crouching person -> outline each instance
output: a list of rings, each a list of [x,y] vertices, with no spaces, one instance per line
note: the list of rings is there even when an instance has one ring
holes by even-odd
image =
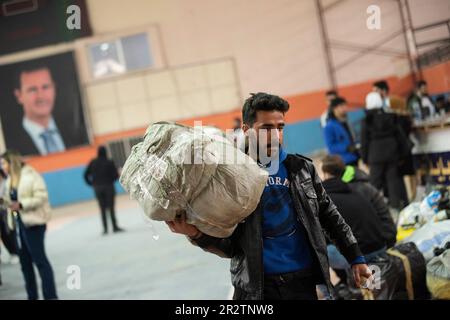
[[[361,277],[369,278],[371,274],[350,227],[346,223],[324,189],[311,160],[298,155],[288,154],[281,148],[285,121],[285,115],[289,108],[288,102],[279,97],[264,93],[256,93],[246,100],[242,110],[243,120],[243,130],[248,137],[252,129],[256,134],[256,143],[258,147],[268,151],[267,155],[277,163],[277,172],[269,171],[270,176],[257,208],[252,214],[239,224],[231,236],[227,238],[216,238],[202,233],[193,225],[187,223],[184,215],[173,221],[167,223],[172,232],[183,234],[189,237],[193,244],[222,257],[231,258],[230,270],[235,291],[233,299],[306,299],[317,300],[316,284],[324,284],[332,293],[326,243],[323,230],[327,231],[351,265],[356,284],[361,283]],[[272,144],[271,134],[276,134],[279,141],[278,147]],[[267,135],[259,135],[261,131],[266,131]]]
[[[345,165],[340,156],[334,155],[329,155],[324,158],[322,162],[322,169],[324,176],[323,186],[345,220],[351,228],[358,242],[367,263],[373,263],[386,258],[386,251],[388,246],[392,245],[393,229],[394,225],[390,218],[388,210],[380,210],[371,203],[370,193],[364,194],[356,190],[354,183],[346,183],[342,181],[342,177],[346,169]],[[327,248],[331,267],[334,269],[344,283],[348,281],[345,274],[349,273],[350,265],[333,244],[329,244]]]

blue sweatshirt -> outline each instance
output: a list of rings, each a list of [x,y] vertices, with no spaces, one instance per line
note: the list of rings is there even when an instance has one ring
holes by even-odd
[[[304,227],[298,219],[289,190],[289,186],[288,173],[284,163],[288,153],[281,149],[280,152],[280,158],[279,169],[277,173],[269,176],[268,180],[261,199],[262,203],[263,225],[263,256],[264,270],[265,274],[278,274],[310,269],[313,261],[309,241]]]
[[[329,153],[334,154],[340,155],[346,164],[354,162],[358,160],[358,156],[354,153],[349,152],[348,149],[349,146],[354,144],[351,134],[347,129],[344,124],[339,121],[335,119],[329,119],[324,129],[324,136],[326,145]]]

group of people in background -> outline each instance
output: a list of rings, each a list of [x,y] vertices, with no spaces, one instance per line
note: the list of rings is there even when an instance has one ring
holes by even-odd
[[[433,119],[450,111],[450,101],[443,96],[437,97],[436,104],[428,94],[426,81],[419,81],[413,93],[406,99],[391,97],[388,83],[384,80],[373,83],[372,91],[366,95],[365,115],[361,122],[360,143],[356,143],[355,135],[347,118],[348,106],[346,100],[335,91],[328,91],[326,95],[328,108],[321,118],[324,139],[329,153],[322,161],[322,169],[324,176],[323,186],[353,231],[364,254],[369,261],[386,254],[386,249],[393,246],[396,241],[396,228],[395,221],[400,210],[404,208],[409,202],[405,181],[409,182],[411,198],[415,198],[416,182],[412,151],[414,144],[410,138],[413,131],[413,124],[428,119]],[[341,255],[332,244],[328,244],[328,252],[331,266],[341,279],[345,278],[348,265]],[[361,170],[365,166],[368,170],[368,174]]]
[[[8,150],[1,156],[0,183],[0,231],[1,239],[10,256],[10,264],[20,263],[28,299],[35,300],[39,299],[38,286],[34,266],[37,268],[41,280],[42,290],[42,298],[47,299],[58,299],[53,269],[46,253],[44,242],[47,225],[51,216],[51,211],[48,191],[43,177],[33,168],[24,162],[21,155],[17,151]],[[87,184],[93,187],[100,208],[103,230],[103,234],[108,234],[108,225],[107,212],[109,212],[113,232],[125,231],[118,226],[115,214],[115,193],[114,184],[119,176],[118,171],[113,161],[107,157],[106,147],[100,146],[98,150],[98,156],[90,162],[85,171],[84,178]],[[0,285],[2,285],[1,272],[0,274]]]
[[[409,175],[412,192],[416,189],[414,176],[415,172],[412,156],[413,143],[410,139],[414,123],[450,112],[450,101],[441,95],[434,103],[428,94],[426,81],[418,82],[414,92],[405,100],[390,96],[389,84],[383,80],[374,83],[372,90],[366,97],[364,118],[361,123],[360,143],[358,143],[351,125],[348,120],[348,102],[335,91],[325,92],[329,109],[320,117],[324,138],[329,154],[322,160],[323,186],[350,227],[367,262],[386,256],[386,250],[396,243],[395,215],[409,203],[404,177]],[[23,161],[19,152],[7,151],[1,157],[0,184],[0,232],[2,241],[9,252],[12,263],[20,263],[29,299],[39,299],[38,288],[34,267],[36,266],[41,279],[43,299],[58,299],[53,269],[46,254],[44,242],[47,224],[50,218],[50,207],[48,193],[43,177],[34,169]],[[101,146],[95,159],[89,163],[84,173],[85,182],[94,189],[100,210],[104,235],[109,231],[108,213],[114,233],[124,231],[118,225],[115,213],[115,183],[120,175],[113,161],[108,159],[106,147]],[[344,282],[351,270],[351,266],[330,240],[327,247],[330,265]],[[236,138],[242,134],[240,119],[236,119],[234,126]],[[368,167],[368,174],[363,169],[363,164]]]
[[[329,154],[339,155],[346,165],[358,166],[361,162],[369,167],[369,177],[370,183],[383,193],[388,200],[389,206],[397,212],[409,204],[405,180],[407,181],[413,198],[416,185],[414,176],[415,172],[412,156],[412,149],[414,145],[410,138],[413,128],[413,123],[450,111],[449,104],[443,96],[437,98],[436,105],[427,93],[427,82],[419,81],[413,93],[405,100],[390,96],[390,88],[385,80],[374,82],[372,91],[366,95],[365,116],[361,123],[360,143],[355,143],[355,136],[347,118],[348,105],[345,99],[341,97],[334,91],[327,92],[328,110],[321,118],[324,138]]]

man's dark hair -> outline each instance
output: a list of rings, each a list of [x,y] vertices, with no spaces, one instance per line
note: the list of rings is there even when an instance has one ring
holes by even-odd
[[[376,82],[372,85],[375,87],[381,90],[385,90],[388,94],[390,88],[389,87],[388,82],[384,80],[381,80]]]
[[[326,92],[325,95],[327,96],[331,95],[338,96],[338,95],[337,91],[333,90],[330,90]]]
[[[274,110],[282,112],[284,115],[289,109],[289,105],[287,101],[278,96],[260,92],[255,94],[251,93],[249,98],[247,98],[243,106],[242,115],[243,123],[252,126],[256,120],[257,111],[272,111]]]
[[[421,80],[417,82],[417,87],[418,89],[425,85],[427,85],[427,82],[425,80]]]
[[[445,103],[445,96],[443,95],[439,95],[436,99],[436,103],[441,102],[441,103]]]
[[[105,146],[99,146],[97,152],[98,157],[101,158],[107,158],[107,151]]]
[[[327,119],[336,119],[336,117],[334,114],[333,110],[340,105],[345,104],[347,103],[345,99],[341,97],[337,97],[333,99],[332,99],[328,108],[328,112]]]
[[[50,67],[46,64],[44,63],[39,63],[33,62],[31,63],[26,63],[20,66],[14,71],[13,84],[13,88],[16,89],[21,89],[21,75],[24,73],[33,72],[39,70],[45,69],[49,70],[50,75],[53,79],[52,71]]]
[[[338,155],[326,155],[322,160],[322,171],[325,173],[331,174],[332,176],[340,178],[343,174],[345,171],[346,167],[344,162],[342,158]]]
[[[333,99],[332,99],[330,103],[330,108],[333,109],[340,105],[348,103],[347,102],[344,98],[340,97],[337,97]]]

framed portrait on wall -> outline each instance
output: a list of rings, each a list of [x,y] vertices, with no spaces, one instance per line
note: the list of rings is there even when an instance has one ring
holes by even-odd
[[[6,148],[17,150],[23,155],[45,155],[57,152],[62,152],[75,147],[89,144],[89,138],[87,130],[74,56],[74,52],[71,51],[55,55],[0,66],[0,117],[4,140]]]

